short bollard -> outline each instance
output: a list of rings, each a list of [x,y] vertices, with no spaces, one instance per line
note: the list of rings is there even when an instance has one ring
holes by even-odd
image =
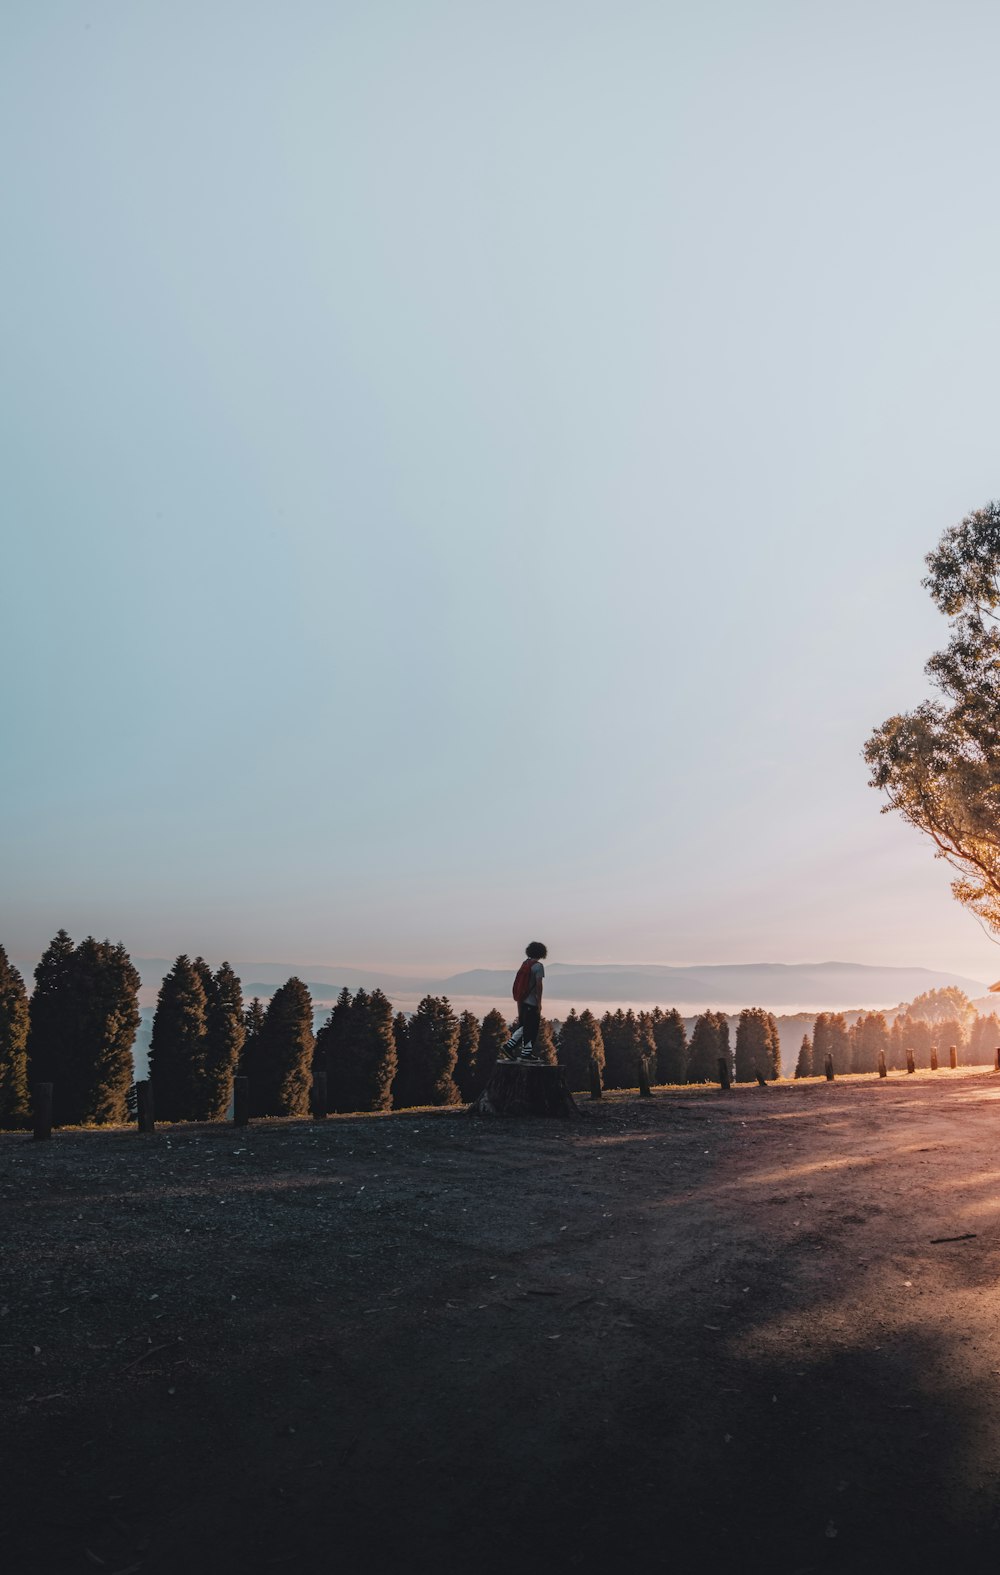
[[[906,1069],[908,1074],[912,1074],[915,1073],[915,1063],[913,1049],[908,1049],[906,1055]]]
[[[727,1057],[718,1057],[718,1077],[722,1091],[729,1091],[731,1086],[728,1062]]]
[[[592,1101],[599,1100],[603,1097],[600,1069],[596,1061],[592,1059],[590,1063],[590,1098]],[[998,1058],[1000,1058],[1000,1050],[998,1050]]]
[[[878,1074],[880,1078],[887,1078],[887,1070],[884,1051],[880,1050],[878,1058]]]
[[[827,1081],[833,1081],[835,1076],[832,1054],[828,1054],[825,1063],[825,1076]]]
[[[958,1062],[957,1059],[957,1046],[951,1045],[949,1051],[951,1069],[957,1069]]]
[[[233,1106],[233,1122],[235,1126],[246,1127],[249,1121],[249,1080],[245,1077],[235,1077],[233,1087],[234,1091]]]
[[[317,1071],[313,1078],[311,1099],[313,1119],[317,1121],[325,1120],[327,1116],[327,1071]]]
[[[152,1133],[155,1129],[153,1094],[153,1088],[150,1080],[138,1080],[136,1084],[136,1109],[138,1132],[143,1133]]]
[[[937,1046],[931,1048],[930,1057],[930,1069],[934,1071],[938,1070],[938,1055]]]
[[[52,1082],[41,1082],[34,1084],[32,1092],[33,1124],[33,1136],[36,1141],[50,1139],[52,1131],[53,1087]]]

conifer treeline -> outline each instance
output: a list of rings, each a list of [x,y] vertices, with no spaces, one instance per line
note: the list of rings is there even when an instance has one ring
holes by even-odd
[[[227,962],[214,972],[203,959],[180,956],[162,981],[154,1017],[149,1063],[156,1113],[162,1120],[214,1120],[226,1115],[236,1073],[248,1077],[252,1115],[306,1116],[316,1073],[325,1073],[328,1110],[347,1113],[471,1102],[487,1084],[510,1028],[503,1012],[493,1008],[481,1021],[469,1010],[457,1015],[446,997],[426,996],[412,1015],[396,1012],[382,990],[343,990],[316,1035],[310,991],[299,978],[288,979],[267,1002],[243,1003],[240,981]],[[30,1116],[29,1086],[42,1080],[55,1084],[55,1124],[116,1123],[126,1119],[133,1076],[132,1046],[139,1023],[139,976],[122,945],[89,937],[77,946],[61,929],[35,969],[35,987],[30,1002],[21,976],[0,946],[0,1127],[23,1128]],[[571,1011],[561,1024],[544,1019],[535,1046],[542,1059],[563,1066],[572,1092],[590,1090],[596,1075],[604,1089],[637,1088],[641,1074],[657,1085],[716,1081],[722,1059],[733,1081],[780,1077],[780,1042],[775,1015],[758,1006],[740,1012],[733,1047],[727,1014],[708,1010],[695,1019],[689,1042],[679,1011]],[[934,1047],[944,1065],[951,1044],[965,1061],[991,1061],[1000,1039],[1000,1018],[979,1016],[961,991],[950,988],[926,993],[897,1011],[891,1027],[883,1012],[861,1012],[850,1026],[843,1013],[820,1013],[802,1043],[794,1076],[822,1075],[829,1055],[835,1072],[874,1072],[883,1053],[888,1068],[903,1069],[911,1050],[917,1065],[928,1066]]]

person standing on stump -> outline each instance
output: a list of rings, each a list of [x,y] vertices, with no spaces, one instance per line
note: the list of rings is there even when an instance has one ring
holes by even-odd
[[[525,948],[525,959],[520,966],[514,980],[512,994],[518,1008],[518,1025],[501,1049],[501,1056],[508,1061],[518,1061],[539,1065],[540,1059],[533,1047],[540,1028],[544,972],[543,960],[547,955],[547,947],[541,942],[533,941]]]

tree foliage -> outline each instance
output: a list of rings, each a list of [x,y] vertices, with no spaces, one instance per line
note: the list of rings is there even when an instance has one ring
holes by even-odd
[[[0,1128],[20,1128],[27,1124],[29,1113],[27,1042],[28,1038],[29,1012],[27,992],[21,974],[9,961],[4,948],[0,945]]]
[[[993,501],[945,531],[936,550],[926,557],[929,573],[922,582],[940,611],[951,621],[947,648],[931,656],[924,669],[943,699],[925,701],[910,712],[894,715],[874,730],[863,750],[871,771],[870,784],[887,795],[883,811],[895,811],[933,841],[936,852],[957,871],[952,894],[996,933],[1000,933],[1000,590],[1000,503]]]
[[[327,1108],[340,1112],[383,1111],[391,1108],[391,1091],[397,1068],[397,1054],[392,1005],[381,990],[359,990],[353,998],[345,987],[316,1037],[314,1067],[327,1071]]]
[[[510,1028],[504,1016],[498,1009],[494,1008],[487,1013],[481,1023],[474,1069],[473,1098],[479,1094],[487,1084],[495,1068],[500,1048],[509,1036]]]
[[[459,1033],[455,1072],[455,1080],[463,1100],[468,1103],[473,1100],[477,1077],[476,1062],[480,1033],[479,1019],[470,1011],[466,1010],[461,1013],[459,1020]]]
[[[454,1079],[460,1025],[447,997],[425,996],[408,1022],[405,1053],[400,1059],[393,1091],[393,1105],[398,1108],[426,1105],[447,1105],[460,1102],[461,1096]]]
[[[259,1031],[247,1046],[244,1062],[249,1083],[250,1113],[255,1116],[305,1116],[308,1112],[314,1044],[311,995],[303,981],[293,976],[274,993],[266,1009]]]
[[[881,1012],[868,1012],[860,1015],[850,1030],[851,1056],[851,1070],[855,1072],[872,1072],[877,1069],[880,1052],[884,1054],[888,1064],[891,1051],[891,1038],[885,1015]]]
[[[753,1081],[759,1073],[770,1080],[780,1076],[780,1041],[777,1022],[773,1014],[760,1006],[741,1010],[737,1026],[734,1061],[735,1080],[741,1082]]]
[[[675,1008],[665,1012],[658,1007],[651,1014],[652,1029],[656,1052],[655,1081],[660,1084],[683,1084],[687,1079],[688,1048],[685,1026],[679,1011]]]
[[[154,1107],[159,1120],[172,1121],[196,1119],[199,1105],[199,1085],[203,1079],[208,1004],[206,997],[204,971],[182,953],[162,981],[155,1010],[149,1056],[149,1073],[153,1085]]]
[[[138,1001],[140,978],[122,944],[88,937],[76,947],[62,929],[44,953],[35,972],[36,987],[29,1008],[28,1062],[30,1082],[52,1081],[54,1124],[118,1123],[126,1118],[128,1092],[133,1079],[132,1047],[140,1020]]]
[[[793,1076],[797,1079],[812,1075],[813,1065],[813,1049],[811,1037],[805,1034],[802,1039]]]
[[[696,1019],[690,1040],[688,1060],[688,1082],[716,1081],[718,1077],[718,1063],[720,1058],[725,1060],[731,1077],[734,1071],[730,1049],[730,1036],[728,1019],[724,1013],[708,1010]]]
[[[835,1074],[842,1074],[851,1071],[851,1042],[850,1031],[843,1013],[820,1013],[815,1021],[812,1039],[813,1047],[813,1075],[821,1076],[825,1073],[827,1056],[831,1057]]]
[[[572,1092],[589,1091],[591,1084],[591,1067],[596,1065],[599,1076],[604,1071],[604,1047],[600,1026],[590,1010],[586,1009],[578,1015],[574,1007],[563,1022],[558,1045],[558,1061],[565,1071],[569,1088]]]

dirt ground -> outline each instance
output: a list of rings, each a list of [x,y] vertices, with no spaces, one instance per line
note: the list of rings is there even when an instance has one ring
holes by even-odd
[[[996,1571],[1000,1552],[1000,1075],[961,1071],[720,1090],[688,1090],[583,1103],[575,1122],[486,1122],[459,1110],[293,1123],[57,1134],[50,1143],[0,1136],[0,1567],[6,1575],[334,1572],[526,1575],[605,1571],[793,1572]]]

